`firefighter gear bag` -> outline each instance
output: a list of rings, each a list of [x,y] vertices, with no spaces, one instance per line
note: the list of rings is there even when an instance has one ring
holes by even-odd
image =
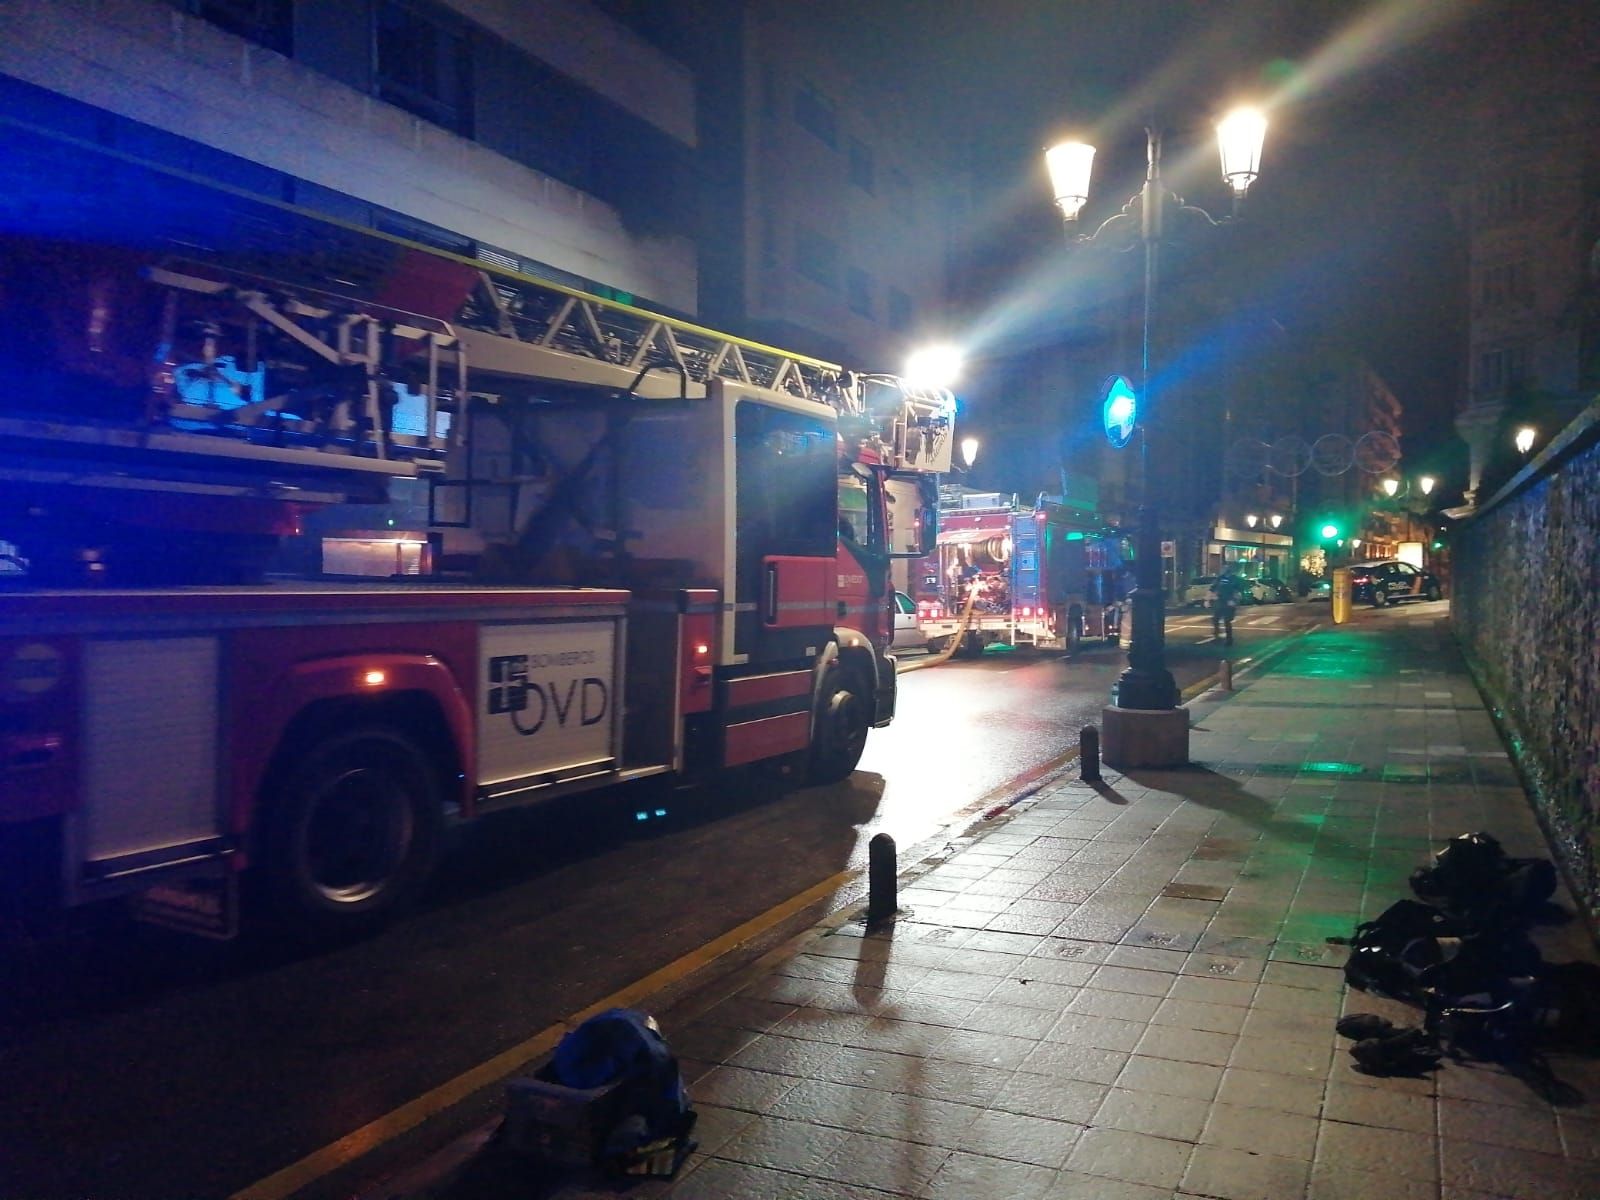
[[[1421,899],[1443,906],[1453,912],[1472,914],[1484,920],[1511,924],[1532,918],[1553,896],[1557,883],[1556,871],[1548,859],[1508,857],[1495,837],[1482,831],[1455,837],[1437,853],[1431,866],[1417,869],[1410,878],[1412,889]]]
[[[507,1116],[501,1132],[502,1143],[510,1150],[568,1166],[595,1165],[626,1175],[671,1179],[695,1145],[689,1136],[696,1119],[677,1063],[653,1018],[633,1010],[612,1008],[589,1019],[561,1040],[550,1063],[534,1077],[515,1080],[508,1086]]]

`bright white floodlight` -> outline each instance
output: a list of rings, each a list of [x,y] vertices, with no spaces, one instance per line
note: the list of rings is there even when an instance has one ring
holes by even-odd
[[[1251,108],[1239,108],[1226,115],[1216,126],[1223,179],[1232,189],[1236,199],[1244,196],[1259,173],[1267,120],[1259,110]]]
[[[1087,199],[1095,148],[1083,142],[1061,142],[1046,151],[1046,164],[1056,202],[1061,209],[1064,221],[1069,223],[1075,221]]]
[[[961,352],[952,345],[938,344],[921,348],[911,353],[905,364],[905,381],[910,387],[942,390],[949,390],[960,374],[964,359]]]
[[[1538,432],[1533,426],[1523,426],[1516,431],[1514,443],[1519,453],[1526,455],[1531,449]]]

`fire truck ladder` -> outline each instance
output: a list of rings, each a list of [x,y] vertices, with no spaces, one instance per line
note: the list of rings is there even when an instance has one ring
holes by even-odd
[[[931,473],[949,470],[954,401],[948,390],[915,387],[895,376],[859,374],[832,363],[778,349],[498,267],[486,265],[460,326],[474,370],[600,385],[643,397],[679,395],[684,380],[703,386],[718,378],[830,404],[840,417],[841,432],[860,445],[866,458],[903,470]],[[652,381],[641,376],[653,367],[672,368]]]
[[[673,366],[689,380],[703,385],[718,377],[848,409],[848,373],[836,365],[720,333],[686,321],[580,292],[548,281],[498,268],[485,268],[462,325],[511,339],[533,350],[553,352],[578,361],[559,364],[540,354],[527,355],[522,373],[581,382],[614,384],[652,366]],[[586,372],[583,363],[613,368]],[[474,366],[486,365],[483,356],[473,355]]]

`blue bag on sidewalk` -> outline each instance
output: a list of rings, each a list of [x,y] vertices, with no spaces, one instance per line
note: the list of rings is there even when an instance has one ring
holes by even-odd
[[[653,1018],[633,1010],[617,1008],[596,1015],[565,1036],[558,1045],[549,1068],[556,1082],[575,1089],[593,1089],[617,1085],[616,1121],[609,1130],[601,1154],[604,1161],[628,1174],[670,1177],[693,1146],[687,1137],[696,1119],[677,1062]]]

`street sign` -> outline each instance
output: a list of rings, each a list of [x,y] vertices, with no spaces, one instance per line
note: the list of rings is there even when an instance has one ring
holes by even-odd
[[[1123,376],[1117,375],[1109,378],[1104,386],[1102,409],[1103,428],[1111,446],[1120,449],[1128,443],[1136,426],[1138,411],[1137,397],[1129,381]]]

